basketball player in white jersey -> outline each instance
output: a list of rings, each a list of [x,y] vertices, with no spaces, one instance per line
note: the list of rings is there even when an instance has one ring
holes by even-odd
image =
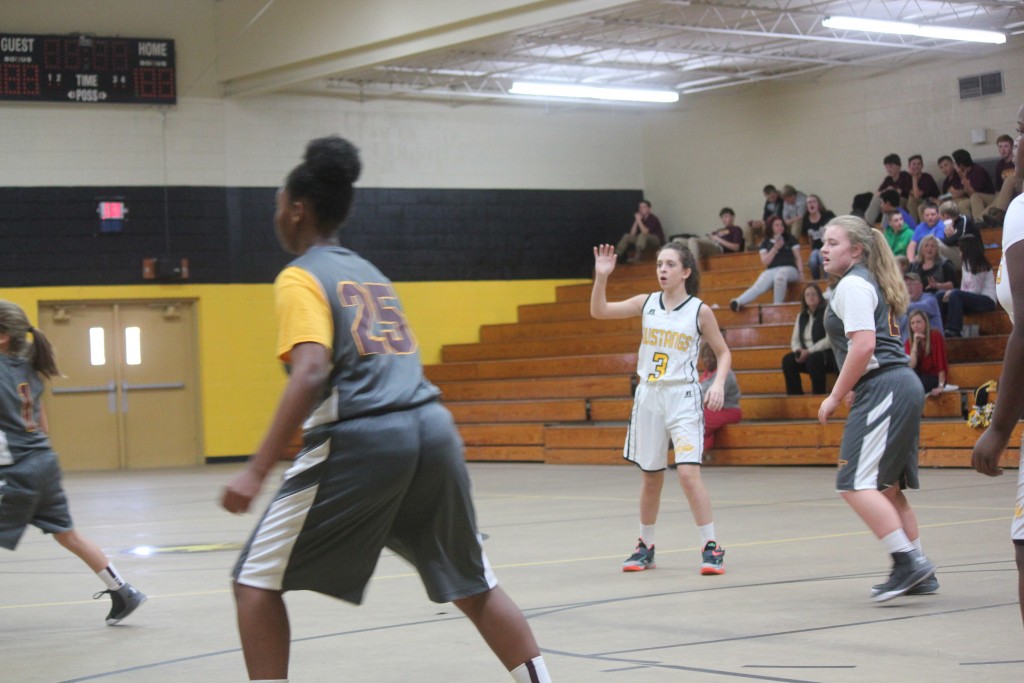
[[[679,479],[700,534],[702,547],[701,574],[724,574],[724,552],[716,539],[710,498],[700,475],[704,435],[703,402],[712,410],[721,410],[724,399],[724,385],[731,367],[731,355],[711,309],[695,296],[699,290],[699,274],[694,256],[686,246],[670,241],[657,254],[657,274],[662,291],[608,303],[606,295],[607,280],[617,264],[614,248],[606,244],[595,247],[595,278],[591,301],[591,315],[599,320],[643,316],[643,332],[637,360],[639,379],[624,449],[624,457],[642,469],[639,537],[635,552],[623,563],[623,571],[640,571],[654,568],[655,530],[671,438]],[[696,361],[703,337],[718,357],[718,373],[706,395],[702,397]]]
[[[1000,457],[1006,449],[1014,427],[1024,414],[1024,192],[1013,200],[1006,213],[1003,227],[1002,256],[997,278],[997,299],[1010,316],[1014,325],[1006,347],[1001,377],[998,384],[999,392],[989,427],[978,440],[973,450],[972,463],[976,470],[989,476],[999,476],[1004,471],[998,466]],[[1022,617],[1024,621],[1024,467],[1020,467],[1012,532],[1018,576],[1018,593]],[[1016,183],[1024,179],[1024,105],[1018,114],[1016,146],[1014,150],[1015,173]],[[1013,182],[1012,178],[1003,182]]]

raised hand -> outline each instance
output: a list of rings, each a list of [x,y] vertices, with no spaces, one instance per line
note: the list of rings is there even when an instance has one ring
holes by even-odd
[[[602,244],[594,247],[595,265],[595,275],[600,275],[609,276],[613,271],[617,262],[617,256],[614,247],[608,244]]]

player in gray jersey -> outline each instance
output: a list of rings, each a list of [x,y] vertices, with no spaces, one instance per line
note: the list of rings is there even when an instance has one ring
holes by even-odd
[[[841,496],[884,544],[894,560],[889,580],[872,588],[873,600],[883,602],[909,592],[930,593],[938,589],[933,564],[922,554],[917,518],[902,490],[918,488],[917,453],[924,394],[920,381],[908,365],[897,322],[909,300],[898,265],[882,233],[869,227],[861,218],[843,215],[827,223],[822,251],[825,272],[839,278],[825,315],[825,327],[841,370],[831,393],[822,401],[817,418],[824,425],[843,401],[851,406],[843,432],[836,484]]]
[[[274,291],[278,323],[277,356],[288,365],[289,379],[267,434],[246,468],[227,484],[221,503],[229,512],[246,512],[297,429],[303,428],[304,446],[246,545],[233,572],[239,631],[250,680],[285,681],[288,674],[290,625],[282,594],[291,590],[313,590],[358,604],[384,546],[415,566],[432,601],[455,603],[470,619],[517,683],[551,683],[544,661],[523,614],[498,584],[480,545],[462,444],[449,412],[437,401],[439,393],[423,376],[416,341],[390,281],[370,263],[339,245],[337,231],[348,215],[361,165],[357,150],[347,141],[335,136],[310,141],[303,162],[292,171],[277,196],[275,227],[283,248],[299,256],[276,278]]]
[[[93,596],[111,595],[112,607],[106,618],[107,625],[117,624],[133,612],[146,600],[146,596],[125,581],[100,548],[73,527],[58,459],[48,440],[46,416],[40,398],[44,388],[44,379],[59,375],[51,345],[44,334],[30,324],[23,310],[12,302],[0,301],[0,547],[14,550],[28,525],[32,525],[53,536],[56,541],[87,564],[108,588]],[[32,334],[33,344],[27,341],[27,334]]]

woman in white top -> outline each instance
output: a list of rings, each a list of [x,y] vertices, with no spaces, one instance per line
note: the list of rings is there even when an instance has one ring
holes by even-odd
[[[607,302],[606,283],[617,262],[613,246],[605,244],[594,248],[595,276],[590,308],[593,318],[606,319],[642,316],[643,324],[637,369],[640,380],[634,400],[623,455],[642,470],[639,539],[634,553],[623,563],[623,571],[632,572],[654,568],[655,526],[659,510],[670,438],[679,479],[700,534],[702,546],[701,574],[723,574],[725,552],[716,539],[710,498],[700,475],[704,438],[704,405],[716,412],[723,407],[726,381],[731,371],[731,355],[711,309],[695,296],[699,291],[699,273],[693,252],[679,242],[668,242],[657,254],[657,274],[662,291],[649,294],[640,294],[623,301]],[[702,339],[706,340],[717,356],[717,373],[706,393],[701,391],[697,361]]]
[[[1000,304],[1008,313],[1015,324],[1007,342],[1002,372],[998,385],[1000,390],[990,425],[976,443],[972,456],[973,467],[979,472],[993,477],[1004,473],[998,462],[1008,444],[1013,430],[1024,413],[1024,324],[1017,324],[1024,320],[1024,193],[1011,203],[1006,213],[1003,230],[1002,259],[997,280],[997,296]],[[1018,469],[1018,481],[1015,510],[1011,533],[1015,549],[1015,558],[1018,571],[1018,596],[1024,620],[1024,466]],[[1018,114],[1016,147],[1014,152],[1015,174],[1018,179],[1024,178],[1024,105]]]
[[[989,312],[996,309],[996,289],[995,278],[991,267],[986,258],[983,246],[975,235],[967,234],[960,239],[958,246],[961,256],[962,274],[960,287],[948,290],[940,297],[946,307],[945,322],[945,337],[961,337],[964,312]]]

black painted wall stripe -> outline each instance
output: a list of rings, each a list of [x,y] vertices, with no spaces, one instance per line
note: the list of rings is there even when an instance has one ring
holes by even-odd
[[[270,283],[289,258],[278,246],[272,224],[276,188],[173,187],[159,187],[44,187],[0,188],[0,287],[141,284],[142,258],[165,256],[189,258],[192,283]],[[642,193],[638,190],[507,190],[358,188],[352,215],[342,231],[342,243],[370,259],[395,281],[487,280],[590,277],[593,261],[591,247],[600,242],[615,242],[628,228]],[[99,198],[122,197],[129,209],[123,234],[101,235],[96,210]]]

